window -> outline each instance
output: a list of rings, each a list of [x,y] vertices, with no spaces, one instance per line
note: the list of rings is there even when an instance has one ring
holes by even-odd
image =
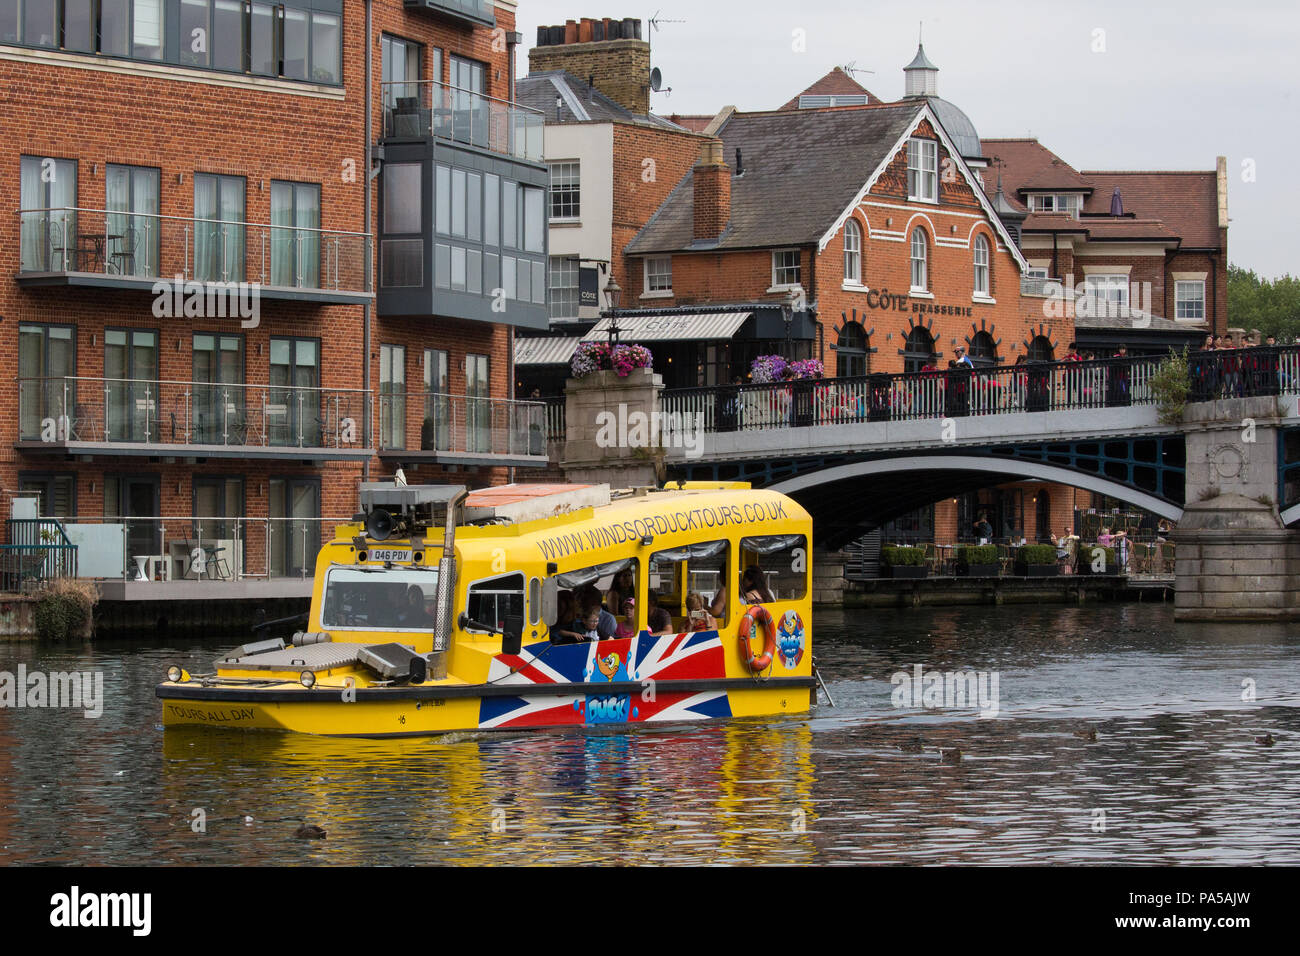
[[[465,368],[466,380],[466,409],[465,414],[467,451],[485,453],[491,451],[491,409],[489,371],[489,356],[481,354],[469,354],[466,358]]]
[[[266,412],[270,444],[286,446],[318,447],[320,443],[320,340],[312,338],[271,337],[269,345],[269,401]]]
[[[580,216],[580,164],[575,162],[550,163],[551,210],[550,215],[551,220],[578,220]]]
[[[97,50],[97,23],[94,7],[94,0],[64,0],[63,39],[63,48],[68,51],[92,53]],[[5,4],[0,3],[0,11],[4,10]],[[4,19],[4,14],[0,12],[0,20]]]
[[[1078,211],[1081,205],[1081,197],[1075,194],[1048,194],[1030,196],[1030,207],[1032,211],[1066,213],[1077,218]]]
[[[910,244],[911,282],[911,292],[923,292],[928,291],[928,254],[926,233],[918,226],[912,233]]]
[[[908,199],[932,202],[937,201],[938,193],[937,142],[929,139],[913,138],[908,141]]]
[[[801,258],[800,251],[796,249],[782,250],[773,252],[773,287],[779,287],[801,285]]]
[[[706,610],[712,605],[720,590],[727,585],[727,563],[729,543],[724,540],[685,545],[652,554],[649,565],[649,588],[656,592],[659,607],[668,611],[674,620],[674,627],[679,633],[692,629],[686,600],[693,594],[699,595]],[[718,606],[716,616],[720,627],[725,624],[728,609]],[[739,603],[742,599],[729,593],[729,603]]]
[[[158,335],[156,331],[135,329],[106,329],[104,335],[105,419],[105,439],[110,441],[133,442],[159,442],[171,433],[163,431],[164,406],[159,400],[157,379],[158,359]]]
[[[865,331],[862,325],[856,322],[847,322],[839,332],[836,352],[837,358],[837,377],[860,377],[867,374],[866,362],[867,356]]]
[[[855,220],[850,219],[846,222],[844,233],[844,281],[851,284],[861,284],[862,278],[862,230]]]
[[[984,330],[980,330],[969,340],[969,354],[976,367],[992,366],[997,364],[997,353],[996,344],[991,334]]]
[[[243,336],[236,334],[194,333],[192,341],[193,404],[192,417],[193,442],[200,444],[242,444],[247,434],[245,391],[242,386],[245,379]]]
[[[243,6],[241,0],[213,0],[212,25],[208,43],[211,59],[211,66],[217,69],[229,71],[243,71],[244,27]],[[279,72],[277,63],[270,71],[273,75]]]
[[[1205,317],[1205,282],[1201,280],[1177,280],[1175,284],[1175,316],[1176,320],[1193,321],[1203,321]]]
[[[975,237],[974,248],[974,295],[979,296],[989,296],[989,246],[987,238],[982,235]]]
[[[1026,270],[1025,275],[1026,279],[1031,279],[1044,280],[1048,278],[1048,269],[1045,267],[1031,267]]]
[[[1092,274],[1085,278],[1085,295],[1092,299],[1094,310],[1108,314],[1128,308],[1129,298],[1129,280],[1127,275],[1119,274],[1112,275]]]
[[[205,67],[210,63],[210,46],[208,42],[210,26],[210,16],[211,0],[181,0],[179,11],[179,31],[180,41],[179,60],[182,65]]]
[[[136,59],[162,60],[164,51],[163,44],[164,28],[163,0],[133,0],[132,54]]]
[[[268,483],[269,526],[269,572],[272,577],[309,577],[314,574],[316,558],[320,548],[320,480],[316,478],[271,478]],[[429,587],[436,587],[436,575],[423,573],[429,580]],[[369,579],[377,576],[361,575]]]
[[[741,562],[743,568],[750,571],[751,579],[763,585],[773,599],[769,603],[803,600],[807,593],[808,581],[808,545],[806,537],[799,535],[769,535],[742,538],[740,543],[742,555]]]
[[[579,314],[579,259],[571,257],[550,257],[550,316],[554,319],[577,319]]]
[[[483,63],[453,55],[450,59],[450,86],[470,93],[481,94],[485,93],[485,78],[486,68]]]
[[[1037,335],[1032,340],[1028,349],[1028,361],[1055,361],[1054,348],[1050,339],[1042,335]]]
[[[398,345],[380,345],[380,447],[386,449],[402,449],[406,448],[405,381],[405,347]]]
[[[424,419],[421,430],[421,450],[450,450],[451,422],[451,406],[449,376],[449,354],[446,350],[424,349],[423,381],[425,397]]]
[[[67,520],[76,517],[76,479],[74,474],[66,473],[53,474],[35,473],[21,473],[19,477],[19,491],[28,493],[35,492],[38,496],[38,516]]]
[[[242,478],[234,477],[195,475],[193,479],[193,513],[196,518],[192,533],[209,548],[217,539],[235,539],[240,518],[244,517],[244,483]],[[230,563],[234,563],[234,555],[218,552],[218,556]]]
[[[80,419],[90,415],[78,407],[76,391],[75,330],[71,325],[20,324],[18,333],[19,430],[22,440],[37,440],[41,438],[45,419],[54,419],[59,433],[76,432]]]
[[[328,84],[337,84],[341,82],[341,46],[340,17],[335,14],[312,11],[311,16],[311,78],[314,82]]]
[[[108,240],[105,265],[108,271],[123,275],[155,276],[159,274],[159,256],[162,221],[159,217],[160,207],[160,173],[159,169],[108,164],[105,179]]]
[[[422,219],[422,169],[419,163],[393,163],[383,165],[382,193],[381,256],[381,284],[386,287],[420,287],[423,283],[422,268],[423,260]],[[392,239],[387,237],[397,234],[411,236],[405,239]]]
[[[25,271],[77,271],[77,161],[33,156],[22,156],[20,162],[20,205],[23,210],[20,228],[20,270]]]
[[[275,286],[319,288],[320,242],[320,185],[283,182],[271,182],[271,284]]]
[[[672,262],[671,257],[657,257],[645,259],[644,287],[646,294],[668,292],[672,292]]]
[[[520,572],[473,583],[468,589],[466,615],[471,621],[503,630],[507,616],[516,616],[522,619],[524,615],[524,575]]]
[[[19,10],[20,4],[19,0],[0,0],[0,42],[7,43],[18,43],[20,38],[19,27],[20,23]]]
[[[936,359],[934,341],[928,330],[921,326],[915,326],[910,331],[907,338],[904,351],[904,373],[911,373],[920,372],[925,366],[934,366]]]
[[[235,282],[244,280],[245,246],[245,180],[241,177],[196,173],[194,177],[195,241],[195,279],[201,282],[230,281]]]
[[[54,0],[22,0],[23,24],[22,36],[25,43],[32,46],[59,47],[59,38],[57,17],[58,5]]]
[[[433,630],[437,596],[438,574],[435,568],[412,568],[398,565],[381,574],[359,568],[336,566],[328,571],[322,611],[322,625],[331,629],[423,632],[426,636]]]
[[[250,8],[248,49],[249,55],[249,71],[256,75],[276,76],[279,72],[278,36],[276,27],[277,11],[273,5],[264,3],[252,3]]]

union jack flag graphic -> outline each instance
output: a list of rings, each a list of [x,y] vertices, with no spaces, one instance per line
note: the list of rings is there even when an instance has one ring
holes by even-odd
[[[525,688],[530,685],[592,684],[724,678],[725,664],[721,639],[716,631],[657,636],[644,632],[633,638],[560,646],[542,642],[524,647],[518,655],[497,655],[490,664],[488,684],[520,686],[520,695],[484,697],[480,706],[480,727],[485,729],[697,720],[731,716],[726,690],[670,691],[660,688],[640,693],[588,693],[529,695]]]

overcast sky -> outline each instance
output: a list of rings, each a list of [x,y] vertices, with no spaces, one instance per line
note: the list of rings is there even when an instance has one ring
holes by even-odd
[[[938,0],[921,4],[882,4],[842,0],[643,0],[642,9],[604,0],[520,0],[518,25],[528,48],[536,43],[536,28],[586,16],[659,17],[664,23],[652,36],[652,60],[673,92],[652,95],[655,113],[713,113],[728,103],[749,111],[778,107],[835,66],[856,65],[858,81],[887,102],[903,95],[903,67],[912,59],[921,25],[927,55],[938,68],[938,94],[965,110],[983,138],[1034,136],[1077,169],[1213,169],[1218,154],[1229,159],[1229,260],[1269,277],[1300,272],[1295,214],[1300,210],[1300,115],[1300,5],[1293,0],[1184,0],[1178,3],[1093,0],[1086,4]],[[807,39],[804,53],[794,50],[796,29]],[[1243,163],[1253,162],[1254,182],[1243,181]]]

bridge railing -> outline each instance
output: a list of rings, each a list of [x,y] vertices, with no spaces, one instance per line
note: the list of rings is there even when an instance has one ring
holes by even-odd
[[[876,373],[869,376],[665,390],[662,407],[669,421],[702,422],[705,432],[711,433],[885,421],[905,421],[1013,413],[1095,409],[1154,404],[1157,398],[1150,383],[1164,356],[1139,356],[1088,361],[1032,362],[1006,367],[952,369],[899,374]],[[1270,394],[1300,390],[1300,347],[1225,350],[1190,354],[1191,401]]]

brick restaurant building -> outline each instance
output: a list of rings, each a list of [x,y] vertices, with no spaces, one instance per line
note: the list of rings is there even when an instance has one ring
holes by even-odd
[[[0,71],[5,134],[0,143],[0,196],[6,209],[0,253],[0,335],[11,384],[3,394],[0,470],[6,514],[15,492],[39,493],[41,513],[75,521],[125,520],[128,555],[156,556],[154,575],[180,570],[176,558],[198,535],[226,541],[229,571],[292,576],[312,567],[323,519],[352,516],[359,481],[405,466],[415,480],[505,481],[511,468],[545,463],[513,438],[527,423],[508,402],[513,327],[545,323],[545,190],[539,120],[509,104],[515,43],[513,3],[293,0],[277,5],[210,0],[123,0],[111,3],[0,0]],[[245,282],[242,322],[237,300],[214,292]]]

